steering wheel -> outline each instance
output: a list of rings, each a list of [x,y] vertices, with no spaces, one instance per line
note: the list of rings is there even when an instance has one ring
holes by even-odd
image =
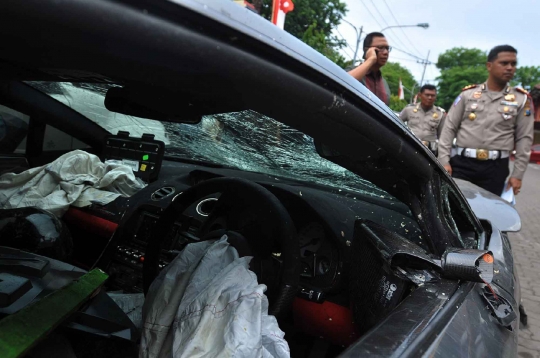
[[[247,242],[248,250],[242,249],[238,250],[240,254],[252,251],[255,257],[270,257],[275,244],[279,245],[282,260],[277,294],[270,304],[269,313],[277,317],[288,310],[292,304],[297,292],[300,274],[299,255],[299,245],[295,227],[289,214],[283,205],[270,191],[258,184],[244,179],[236,178],[214,178],[193,186],[174,199],[171,203],[162,213],[156,225],[156,229],[148,242],[143,263],[143,280],[144,294],[148,292],[150,286],[159,273],[158,265],[163,244],[167,235],[172,229],[175,222],[188,207],[198,200],[215,193],[221,193],[219,198],[197,236],[203,239],[219,238],[212,229],[213,223],[220,221],[225,225],[228,232],[229,242],[235,241],[234,247],[242,246],[242,242]],[[245,218],[246,212],[251,220]]]

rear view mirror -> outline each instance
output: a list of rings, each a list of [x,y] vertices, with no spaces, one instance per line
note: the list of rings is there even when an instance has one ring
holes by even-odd
[[[163,121],[195,124],[199,123],[204,115],[208,115],[240,111],[246,109],[238,100],[231,99],[231,96],[220,97],[202,94],[196,94],[178,91],[172,91],[161,88],[133,87],[125,86],[127,87],[113,87],[108,90],[105,97],[105,106],[109,111],[120,113],[127,115]]]
[[[174,94],[155,91],[142,90],[130,88],[113,87],[108,90],[105,97],[105,107],[110,111],[132,116],[151,119],[155,120],[196,124],[200,122],[203,115],[192,108],[190,109],[177,97],[175,98]]]

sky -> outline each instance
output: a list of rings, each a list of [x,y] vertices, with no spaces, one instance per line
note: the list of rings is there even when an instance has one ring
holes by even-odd
[[[429,59],[433,64],[427,66],[423,83],[435,83],[439,72],[435,66],[439,55],[450,48],[459,47],[478,48],[488,52],[495,45],[508,44],[518,49],[518,65],[540,66],[540,29],[537,24],[540,13],[540,0],[529,0],[511,1],[495,0],[489,1],[465,0],[343,0],[349,9],[345,19],[357,27],[363,26],[362,40],[367,33],[380,30],[387,26],[400,25],[414,25],[420,23],[429,23],[429,28],[413,27],[391,28],[384,31],[390,45],[394,47],[390,55],[390,61],[397,62],[409,69],[417,80],[421,79],[424,66],[418,63],[416,58],[398,50],[401,50],[425,59],[430,50]],[[352,59],[356,42],[356,36],[354,28],[343,21],[334,33],[339,37],[343,36],[350,46],[341,51],[347,59]],[[362,42],[361,43],[358,57],[362,57]]]

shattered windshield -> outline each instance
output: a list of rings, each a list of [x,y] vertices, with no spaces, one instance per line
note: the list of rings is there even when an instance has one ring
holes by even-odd
[[[72,108],[111,133],[116,135],[119,130],[128,131],[131,136],[139,137],[144,133],[151,133],[166,144],[165,155],[174,158],[214,163],[228,167],[332,187],[341,190],[352,191],[393,200],[389,194],[346,169],[319,156],[315,149],[312,138],[280,122],[252,110],[204,116],[199,124],[190,124],[163,122],[130,116],[108,111],[104,105],[105,91],[116,85],[108,84],[97,84],[60,82],[28,82],[28,84]]]

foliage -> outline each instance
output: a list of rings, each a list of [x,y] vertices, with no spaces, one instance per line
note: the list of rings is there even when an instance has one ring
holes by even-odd
[[[437,105],[438,105],[448,110],[464,86],[471,84],[483,83],[488,77],[486,66],[487,57],[486,53],[479,49],[469,49],[460,47],[448,50],[440,55],[436,65],[439,69],[441,73],[438,79],[438,94]]]
[[[403,108],[407,106],[408,102],[409,101],[404,100],[400,100],[397,95],[391,95],[390,97],[389,106],[393,111],[400,112],[404,109]]]
[[[442,73],[438,78],[438,91],[437,104],[447,110],[449,110],[456,97],[461,93],[463,87],[472,84],[484,83],[487,78],[488,74],[486,67],[455,67],[440,72]]]
[[[294,10],[286,15],[285,30],[318,51],[343,68],[351,63],[337,51],[347,45],[345,41],[335,36],[332,32],[340,23],[342,19],[348,11],[345,3],[338,0],[294,0]],[[270,20],[272,9],[272,0],[258,0],[253,3],[258,8],[260,8],[260,14],[265,18]]]
[[[476,48],[470,49],[461,47],[457,47],[446,51],[439,56],[436,66],[441,72],[452,68],[461,67],[485,67],[487,60],[487,56],[486,52]]]
[[[522,87],[531,90],[536,84],[540,83],[540,66],[522,66],[517,69],[513,81],[510,83],[514,86],[517,85],[521,85]]]
[[[436,65],[442,73],[438,78],[438,99],[437,104],[444,108],[449,109],[455,99],[459,94],[464,86],[471,84],[477,84],[485,82],[488,76],[486,67],[487,55],[484,51],[474,48],[471,49],[461,47],[448,50],[440,55]],[[540,66],[524,66],[517,68],[516,73],[511,85],[520,85],[526,88],[532,88],[535,84],[540,83]]]
[[[398,95],[399,79],[401,78],[403,86],[405,87],[405,98],[406,100],[410,99],[411,91],[416,92],[418,91],[418,85],[411,72],[400,64],[396,62],[388,62],[385,66],[380,69],[384,78],[385,78],[389,85],[391,94]],[[402,109],[400,107],[399,111]]]
[[[301,40],[337,64],[341,67],[344,68],[352,64],[352,61],[347,61],[336,49],[338,45],[330,43],[327,37],[322,31],[317,28],[317,24],[313,23],[304,33]]]

